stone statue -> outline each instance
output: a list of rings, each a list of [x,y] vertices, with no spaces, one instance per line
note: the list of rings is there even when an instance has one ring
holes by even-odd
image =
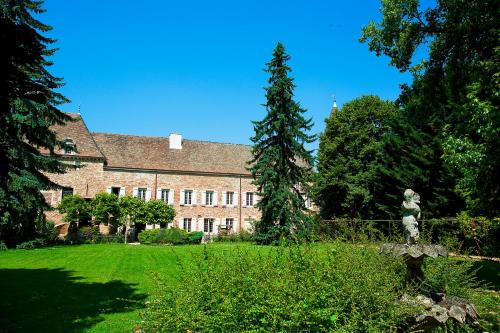
[[[402,205],[403,209],[403,217],[402,221],[404,228],[406,239],[406,244],[410,245],[417,243],[419,236],[418,224],[417,220],[421,217],[419,204],[420,202],[420,198],[419,194],[410,189],[406,189],[404,193],[404,200]]]

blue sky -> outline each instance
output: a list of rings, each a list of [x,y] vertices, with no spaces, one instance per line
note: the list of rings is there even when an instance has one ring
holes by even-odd
[[[186,138],[221,142],[248,143],[253,131],[251,121],[264,118],[265,110],[261,105],[265,100],[263,87],[267,84],[267,75],[263,70],[277,41],[282,41],[292,57],[290,64],[297,88],[296,98],[315,122],[313,133],[321,132],[332,105],[332,94],[336,95],[339,106],[356,97],[366,94],[376,94],[385,99],[395,99],[399,93],[399,84],[409,80],[408,74],[402,74],[388,65],[388,57],[377,58],[366,45],[358,42],[362,26],[380,17],[378,0],[324,1],[175,1],[145,0],[141,1],[109,0],[46,0],[45,7],[48,11],[38,18],[55,28],[49,35],[58,39],[56,46],[60,49],[52,59],[55,63],[51,70],[53,74],[64,77],[66,85],[61,91],[73,102],[63,106],[63,110],[76,112],[79,106],[90,131],[144,135],[165,136],[172,132],[179,132]]]

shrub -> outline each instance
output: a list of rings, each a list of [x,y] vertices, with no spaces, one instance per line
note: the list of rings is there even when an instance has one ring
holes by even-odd
[[[79,229],[79,231],[80,237],[83,242],[90,243],[97,243],[98,239],[101,235],[98,227],[90,226],[86,226]]]
[[[44,218],[40,219],[37,219],[36,224],[36,231],[38,238],[44,239],[47,243],[54,243],[59,241],[59,233],[57,229],[55,227],[55,223],[51,221],[48,221]]]
[[[170,244],[174,245],[191,244],[199,244],[203,236],[203,232],[197,232],[187,233],[185,230],[176,228],[172,228],[168,229],[159,229],[145,230],[139,233],[138,237],[141,244]]]
[[[139,242],[142,244],[153,244],[156,238],[160,232],[161,229],[154,229],[152,230],[145,230],[141,231],[138,235]]]
[[[19,249],[33,249],[42,247],[46,246],[46,244],[45,240],[37,238],[30,241],[27,241],[17,245],[16,248]]]
[[[191,244],[200,244],[203,238],[203,232],[199,231],[195,231],[188,234],[188,243]]]
[[[203,252],[185,264],[182,274],[183,283],[174,285],[169,281],[162,281],[158,275],[158,288],[143,314],[143,328],[145,332],[324,332],[328,331],[343,332],[394,332],[405,324],[405,320],[412,310],[395,302],[404,291],[404,265],[401,259],[379,255],[377,251],[344,244],[337,243],[329,246],[277,247],[259,247],[231,248],[227,250],[205,248]]]
[[[215,242],[250,242],[254,241],[254,235],[248,232],[249,231],[242,230],[241,232],[237,233],[233,233],[226,235],[224,235],[220,234],[214,237],[213,240]]]
[[[0,241],[0,251],[4,251],[8,250],[8,248],[4,242],[2,241]]]

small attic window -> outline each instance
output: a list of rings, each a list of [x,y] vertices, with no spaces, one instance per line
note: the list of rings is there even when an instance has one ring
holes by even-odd
[[[74,155],[75,153],[75,144],[72,138],[66,138],[65,141],[64,154],[67,155]]]

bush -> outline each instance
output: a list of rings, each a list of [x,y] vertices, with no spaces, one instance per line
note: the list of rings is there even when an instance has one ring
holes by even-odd
[[[98,227],[90,226],[86,226],[79,229],[79,238],[80,238],[82,242],[91,243],[97,243],[101,235]]]
[[[37,238],[33,240],[21,243],[16,246],[17,249],[33,249],[42,247],[46,246],[46,244],[45,240]]]
[[[143,328],[145,332],[328,332],[394,332],[405,324],[405,320],[412,310],[395,302],[404,291],[404,265],[401,259],[379,255],[377,251],[344,244],[338,243],[326,246],[280,247],[259,247],[231,248],[227,250],[205,248],[202,253],[186,263],[182,276],[183,283],[174,285],[169,281],[161,281],[160,276],[156,277],[160,283],[156,292],[143,315]]]
[[[194,232],[188,233],[184,230],[176,228],[172,228],[168,229],[161,229],[145,230],[139,233],[138,237],[141,244],[170,244],[174,245],[191,244],[199,244],[203,236],[203,232]]]
[[[195,231],[188,234],[188,243],[191,244],[200,244],[203,238],[203,232],[199,231]]]
[[[233,233],[226,235],[224,235],[220,234],[214,237],[213,240],[215,242],[250,242],[254,241],[254,235],[248,232],[249,231],[242,230],[241,232],[237,233]]]
[[[8,250],[8,248],[4,242],[2,241],[0,241],[0,251],[4,251]]]

